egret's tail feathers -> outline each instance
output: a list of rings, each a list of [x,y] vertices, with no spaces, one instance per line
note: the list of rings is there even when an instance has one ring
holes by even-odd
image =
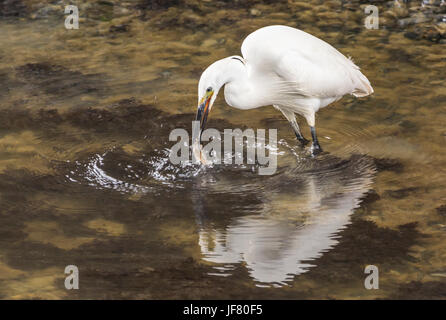
[[[364,97],[369,95],[373,93],[374,91],[371,85],[369,80],[358,70],[359,75],[358,78],[358,82],[357,86],[353,92],[351,93],[356,97]]]

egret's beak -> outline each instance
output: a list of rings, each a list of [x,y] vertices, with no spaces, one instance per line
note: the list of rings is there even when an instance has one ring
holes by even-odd
[[[200,137],[205,127],[208,115],[210,111],[211,105],[211,100],[214,93],[213,91],[209,91],[211,92],[206,92],[205,96],[200,100],[197,111],[196,120],[196,121],[200,121]]]

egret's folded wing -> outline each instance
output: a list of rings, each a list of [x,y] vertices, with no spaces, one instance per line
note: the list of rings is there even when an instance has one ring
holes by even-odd
[[[277,76],[278,84],[284,94],[303,95],[316,98],[333,98],[340,97],[346,94],[353,94],[357,96],[363,96],[371,94],[373,90],[368,80],[354,63],[328,43],[301,30],[285,26],[268,26],[255,31],[246,37],[242,45],[241,52],[255,76],[263,76],[267,74],[273,74]]]
[[[356,73],[360,70],[354,63],[337,52],[332,54],[325,52],[322,54],[316,52],[310,55],[304,52],[286,51],[278,61],[274,70],[279,77],[283,80],[285,88],[289,91],[294,87],[297,93],[313,97],[321,97],[319,98],[342,96],[346,94],[354,92],[357,80]]]

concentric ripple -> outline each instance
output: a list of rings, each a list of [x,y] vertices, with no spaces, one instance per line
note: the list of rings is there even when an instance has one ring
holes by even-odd
[[[173,165],[169,160],[170,148],[158,146],[129,153],[122,147],[114,147],[100,154],[93,154],[84,160],[69,164],[66,176],[70,183],[77,183],[100,189],[111,190],[126,194],[169,195],[169,201],[190,205],[195,216],[199,245],[203,260],[215,267],[211,275],[230,276],[239,264],[245,264],[252,278],[258,286],[284,286],[297,275],[307,272],[313,265],[312,261],[318,258],[326,251],[337,245],[337,234],[349,224],[351,215],[371,186],[375,172],[374,160],[370,157],[357,154],[351,154],[342,158],[325,152],[313,158],[309,150],[281,139],[275,148],[269,148],[268,153],[277,157],[278,168],[272,176],[262,176],[258,174],[259,164],[246,165],[222,164],[204,166],[187,162],[180,165]]]

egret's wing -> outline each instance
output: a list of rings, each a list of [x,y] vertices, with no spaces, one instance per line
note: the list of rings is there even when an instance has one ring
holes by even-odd
[[[283,53],[282,57],[278,61],[274,69],[274,71],[282,81],[284,90],[283,93],[289,93],[294,91],[298,94],[303,94],[308,96],[321,98],[342,96],[346,94],[354,92],[357,81],[355,72],[359,72],[359,68],[350,60],[342,56],[340,57],[336,54],[330,55],[325,52],[322,54],[316,52],[310,55],[301,51],[290,50]]]
[[[254,73],[261,74],[274,74],[278,76],[279,84],[283,93],[323,98],[328,97],[339,97],[349,93],[359,96],[370,94],[373,90],[367,78],[360,72],[358,67],[352,61],[326,42],[303,31],[285,26],[270,26],[259,29],[248,36],[243,43],[241,48],[243,56],[252,68]]]

